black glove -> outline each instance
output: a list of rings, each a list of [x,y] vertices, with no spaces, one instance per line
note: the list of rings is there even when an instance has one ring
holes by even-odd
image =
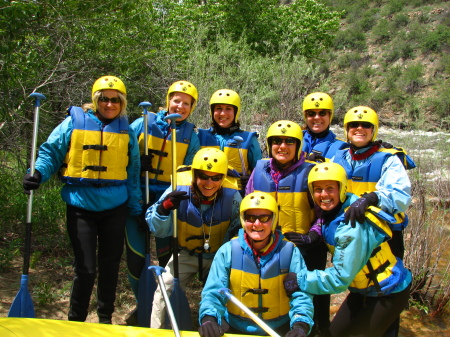
[[[289,272],[285,278],[283,282],[284,282],[285,292],[286,290],[286,295],[289,297],[291,297],[293,293],[300,290],[297,279],[297,274],[293,272]]]
[[[344,220],[345,224],[351,223],[352,228],[355,228],[356,224],[356,221],[362,224],[365,220],[365,213],[366,209],[370,206],[376,206],[378,203],[378,195],[374,192],[370,192],[372,193],[365,194],[360,198],[351,204],[345,213]]]
[[[309,325],[303,322],[296,322],[295,324],[294,322],[293,328],[284,336],[287,337],[306,337],[309,330]]]
[[[241,175],[240,178],[241,184],[241,188],[244,192],[245,191],[248,181],[250,177],[249,175]]]
[[[201,337],[218,337],[223,336],[224,332],[224,331],[221,326],[217,323],[217,319],[216,318],[212,316],[207,315],[202,318],[202,323],[198,330]]]
[[[153,155],[145,155],[143,154],[140,158],[141,172],[148,171],[150,171],[152,168],[152,161]]]
[[[165,216],[169,215],[171,210],[176,209],[180,206],[181,201],[189,199],[189,196],[186,191],[174,191],[167,194],[167,195],[163,201],[157,208],[157,212],[161,215],[165,215]]]
[[[315,162],[326,162],[325,157],[322,156],[322,155],[312,152],[314,153],[310,153],[312,154],[307,155],[306,160],[312,161]]]
[[[310,232],[306,234],[302,234],[294,232],[288,232],[284,233],[284,235],[288,240],[292,242],[298,247],[305,246],[315,242],[319,240],[321,236],[317,233],[313,231]]]
[[[137,224],[138,230],[138,231],[143,232],[150,230],[146,222],[144,217],[143,217],[141,213],[141,215],[135,216],[135,220]]]
[[[24,193],[29,195],[31,190],[35,190],[39,188],[41,180],[41,174],[39,171],[35,170],[33,177],[32,175],[28,173],[24,176],[23,183]]]

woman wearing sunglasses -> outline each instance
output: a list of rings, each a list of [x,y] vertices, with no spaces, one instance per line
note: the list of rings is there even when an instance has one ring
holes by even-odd
[[[26,175],[23,184],[26,192],[35,189],[58,171],[64,184],[61,192],[62,198],[67,204],[67,228],[74,254],[74,267],[75,275],[71,291],[68,319],[74,321],[85,321],[88,314],[89,304],[98,269],[97,298],[97,312],[100,323],[111,323],[115,300],[119,266],[123,250],[127,212],[136,218],[142,213],[141,192],[139,186],[139,149],[136,136],[129,127],[126,114],[127,100],[127,92],[124,83],[116,76],[104,76],[96,80],[92,88],[92,96],[93,108],[85,111],[80,107],[69,107],[68,117],[55,129],[47,140],[40,148],[34,176]]]
[[[330,335],[334,337],[361,336],[398,336],[399,315],[408,304],[410,286],[412,279],[411,273],[403,264],[402,260],[394,255],[388,243],[393,235],[388,222],[393,221],[392,216],[374,207],[366,211],[355,227],[345,224],[345,209],[360,199],[355,195],[347,192],[347,175],[342,166],[331,162],[317,164],[308,175],[308,188],[318,208],[317,215],[322,225],[322,235],[333,256],[332,266],[324,270],[302,271],[296,275],[290,273],[285,280],[286,295],[294,294],[300,290],[313,294],[336,294],[348,289],[349,293],[330,324]]]
[[[239,117],[241,112],[241,102],[240,97],[237,92],[229,89],[220,89],[213,94],[210,99],[210,109],[212,122],[212,126],[208,129],[199,129],[198,134],[200,141],[201,147],[216,147],[225,152],[229,160],[229,164],[241,174],[241,189],[243,196],[248,179],[258,160],[262,159],[262,152],[258,140],[258,133],[254,132],[244,131],[240,129]]]
[[[242,199],[238,186],[239,174],[234,170],[234,176],[229,175],[227,155],[215,148],[202,148],[194,157],[192,165],[179,167],[177,174],[177,185],[176,190],[172,191],[172,185],[167,189],[157,202],[147,210],[146,219],[150,229],[156,237],[165,237],[173,235],[173,214],[172,210],[177,209],[178,231],[178,245],[180,249],[178,253],[180,286],[184,289],[187,283],[197,275],[202,282],[206,276],[216,252],[223,243],[228,241],[237,233],[239,226],[239,205]],[[151,328],[160,328],[164,327],[165,305],[159,286],[154,295],[151,319]],[[173,256],[165,268],[167,272],[162,275],[169,295],[173,288]]]
[[[326,158],[331,159],[336,151],[341,149],[348,148],[348,144],[343,140],[336,138],[336,136],[330,129],[331,122],[334,114],[334,104],[332,99],[328,94],[320,92],[315,92],[306,96],[303,102],[303,116],[307,126],[303,132],[303,139],[302,150],[306,152],[311,160]]]
[[[349,180],[348,191],[362,197],[353,203],[346,213],[346,221],[354,225],[357,220],[362,220],[366,209],[371,205],[379,207],[384,211],[395,216],[396,220],[391,226],[393,230],[393,237],[389,242],[395,255],[403,259],[404,251],[402,231],[408,223],[408,218],[404,213],[411,203],[411,184],[405,167],[412,168],[416,166],[403,149],[397,148],[384,148],[380,141],[374,141],[378,132],[378,116],[373,109],[363,106],[351,108],[346,114],[344,120],[345,135],[350,145],[349,149],[338,151],[332,160],[345,168]]]
[[[300,126],[292,121],[283,120],[274,123],[268,128],[266,140],[269,159],[263,159],[258,162],[249,180],[246,190],[247,194],[257,190],[269,193],[277,200],[280,209],[278,222],[282,232],[286,238],[298,246],[309,270],[325,269],[327,252],[326,246],[320,239],[320,226],[312,225],[314,218],[314,205],[307,188],[307,175],[315,164],[306,160],[306,152],[301,151],[302,146],[303,134]],[[316,325],[313,329],[319,333],[327,330],[329,323],[329,313],[330,299],[328,295],[314,297],[315,319]]]
[[[229,288],[232,294],[255,313],[266,323],[279,334],[291,337],[303,337],[308,334],[313,323],[312,318],[313,313],[312,296],[299,290],[291,297],[287,297],[283,284],[283,280],[289,272],[296,273],[306,269],[304,261],[298,249],[291,242],[284,240],[281,231],[277,230],[278,218],[278,205],[276,201],[270,194],[262,192],[253,192],[244,198],[240,206],[240,221],[242,226],[237,237],[226,243],[219,249],[214,258],[208,278],[202,293],[202,298],[199,311],[199,332],[201,337],[219,337],[226,332],[231,333],[265,335],[265,331],[246,314],[219,292],[220,288]]]

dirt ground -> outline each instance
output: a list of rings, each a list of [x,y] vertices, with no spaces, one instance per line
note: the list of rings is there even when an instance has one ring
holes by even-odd
[[[67,315],[71,282],[73,276],[71,266],[51,265],[52,261],[42,262],[43,260],[30,269],[29,276],[29,290],[32,295],[36,313],[35,317],[60,320],[67,320]],[[443,337],[450,337],[450,319],[434,319],[427,316],[415,308],[411,308],[403,313],[402,317],[400,337],[424,336]],[[20,287],[20,280],[22,272],[22,258],[16,258],[9,270],[0,274],[0,317],[6,317],[12,302]],[[127,281],[124,260],[122,264],[116,302],[116,310],[113,316],[113,324],[126,325],[125,316],[134,308],[135,302]],[[199,282],[195,282],[190,285],[190,290],[187,295],[191,303],[191,311],[193,316],[198,315],[198,303],[200,298],[201,286]],[[338,309],[340,304],[347,294],[333,295],[331,311],[332,316]],[[97,318],[95,311],[95,299],[93,295],[91,307],[91,312],[88,317],[87,321],[97,323]]]

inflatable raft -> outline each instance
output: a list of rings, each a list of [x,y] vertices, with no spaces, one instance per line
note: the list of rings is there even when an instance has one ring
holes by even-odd
[[[171,337],[175,336],[174,332],[171,330],[136,327],[116,325],[109,325],[94,323],[89,323],[69,321],[32,318],[0,318],[0,337],[87,337],[85,336],[105,337]],[[199,337],[198,331],[181,331],[180,334],[183,337]],[[230,334],[225,334],[225,336],[250,336],[246,335]]]

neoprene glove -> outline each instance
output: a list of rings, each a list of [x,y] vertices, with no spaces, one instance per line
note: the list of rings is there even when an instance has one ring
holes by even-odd
[[[41,174],[39,171],[35,170],[33,177],[30,173],[28,173],[24,176],[23,183],[24,193],[29,195],[31,190],[35,190],[39,188],[41,180]]]
[[[309,325],[303,322],[295,322],[291,330],[284,336],[287,337],[306,337],[309,330]]]
[[[302,234],[294,232],[288,232],[284,233],[284,235],[288,240],[292,242],[298,247],[305,246],[315,242],[319,240],[320,239],[320,235],[314,231],[310,231],[310,232],[306,234]]]
[[[153,155],[145,155],[143,154],[140,158],[141,172],[148,171],[150,171],[152,168],[152,161]]]
[[[293,293],[300,290],[297,279],[297,274],[293,272],[289,272],[283,281],[284,283],[285,290],[288,297],[291,297]]]
[[[157,212],[161,215],[169,216],[171,210],[177,209],[182,201],[185,200],[189,199],[189,196],[186,191],[174,191],[167,194],[167,195],[161,204],[157,207]]]
[[[217,319],[216,318],[212,316],[207,315],[202,318],[202,323],[198,330],[201,337],[218,337],[223,336],[224,332],[224,331],[221,326],[217,323]]]
[[[323,156],[313,152],[314,153],[309,154],[306,158],[307,160],[315,162],[326,162],[325,157],[323,157]]]
[[[352,203],[345,213],[344,222],[348,225],[349,221],[353,229],[356,225],[356,221],[362,224],[365,220],[365,213],[366,209],[370,206],[377,206],[378,202],[378,197],[375,191],[367,194],[363,194],[363,196]]]

